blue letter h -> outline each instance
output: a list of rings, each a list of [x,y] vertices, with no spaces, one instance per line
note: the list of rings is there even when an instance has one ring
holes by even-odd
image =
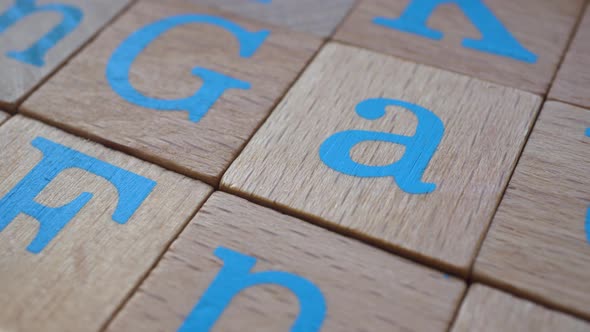
[[[62,21],[35,43],[27,49],[23,51],[11,51],[7,52],[7,56],[25,63],[40,67],[44,65],[44,57],[47,52],[76,28],[82,19],[84,13],[79,9],[70,5],[49,4],[41,5],[36,5],[35,0],[16,0],[16,4],[0,15],[0,34],[25,17],[36,12],[47,12],[52,11],[61,13],[63,17]]]
[[[92,197],[92,193],[84,192],[71,202],[61,207],[50,207],[34,202],[35,197],[60,173],[69,168],[79,168],[102,177],[114,185],[118,192],[119,198],[118,204],[112,216],[113,221],[122,224],[126,223],[156,185],[154,181],[135,174],[40,137],[36,137],[31,144],[43,153],[43,158],[7,195],[0,199],[0,232],[4,230],[21,212],[36,219],[40,225],[36,236],[26,249],[33,253],[40,253],[74,217],[86,204]]]
[[[305,279],[291,273],[276,271],[269,271],[249,273],[256,263],[256,259],[220,246],[215,251],[215,255],[223,260],[224,265],[218,274],[177,332],[209,331],[235,296],[244,289],[263,284],[275,284],[286,288],[293,292],[298,298],[300,303],[300,313],[291,328],[290,332],[314,332],[319,331],[325,317],[326,311],[325,300],[320,290],[312,283]]]

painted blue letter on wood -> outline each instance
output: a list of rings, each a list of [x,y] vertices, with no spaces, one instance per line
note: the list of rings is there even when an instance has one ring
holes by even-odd
[[[40,67],[44,65],[44,55],[61,40],[73,31],[80,23],[83,17],[83,12],[79,9],[71,5],[53,4],[36,5],[36,0],[16,0],[16,4],[0,15],[0,34],[12,26],[25,17],[38,12],[57,12],[63,15],[62,21],[50,31],[27,49],[22,51],[11,51],[7,52],[7,56],[25,63]]]
[[[215,255],[225,262],[222,268],[179,329],[178,332],[209,331],[236,295],[245,289],[258,285],[271,284],[287,288],[297,296],[300,306],[300,312],[291,328],[290,332],[314,332],[319,331],[326,315],[326,305],[325,300],[319,288],[309,281],[294,274],[280,271],[268,271],[252,273],[249,271],[256,265],[256,258],[244,255],[226,248],[220,247],[215,250]]]
[[[92,198],[92,194],[87,192],[81,194],[71,202],[61,207],[49,207],[35,202],[35,197],[58,175],[66,169],[78,168],[94,174],[107,180],[117,189],[119,200],[116,208],[112,216],[113,221],[123,225],[127,222],[157,184],[153,181],[79,152],[41,137],[36,137],[31,144],[43,153],[43,158],[17,185],[0,200],[0,233],[21,213],[31,216],[39,222],[39,229],[36,236],[26,249],[33,253],[40,253]]]
[[[335,170],[348,175],[362,177],[393,177],[399,187],[406,192],[412,194],[420,194],[429,193],[435,190],[436,185],[431,183],[424,183],[420,180],[425,170],[438,147],[444,133],[444,126],[441,120],[429,110],[414,104],[399,100],[380,98],[366,100],[358,104],[356,110],[357,114],[363,118],[370,120],[376,120],[385,115],[386,106],[399,106],[411,111],[416,117],[418,122],[414,136],[405,136],[389,133],[360,130],[347,130],[334,134],[324,141],[320,147],[319,154],[321,159],[326,165]],[[357,162],[352,159],[350,152],[354,146],[365,141],[378,141],[404,145],[406,148],[405,153],[401,159],[389,165],[379,166],[365,165]]]
[[[412,0],[408,6],[399,18],[395,19],[380,17],[374,18],[373,23],[389,28],[418,35],[429,39],[438,40],[442,39],[444,33],[427,27],[427,20],[439,5],[446,4],[454,4],[458,6],[481,34],[482,39],[464,39],[462,43],[464,47],[501,56],[507,57],[529,63],[535,63],[538,56],[524,48],[487,6],[480,0]]]
[[[185,98],[173,100],[160,99],[146,96],[135,89],[129,81],[129,72],[134,61],[144,49],[162,34],[177,26],[196,23],[217,26],[231,33],[238,40],[240,47],[239,55],[244,58],[251,58],[266,39],[270,32],[265,30],[256,32],[249,32],[238,25],[226,19],[209,15],[188,14],[169,17],[148,25],[130,35],[115,51],[111,57],[107,66],[106,75],[111,88],[127,101],[142,107],[163,111],[188,111],[190,121],[198,122],[209,110],[227,89],[250,89],[250,83],[242,81],[220,73],[201,67],[195,67],[191,73],[201,78],[203,82],[199,90],[192,96]]]

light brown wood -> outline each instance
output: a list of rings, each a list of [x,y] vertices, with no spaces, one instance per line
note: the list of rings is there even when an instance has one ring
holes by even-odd
[[[245,17],[279,26],[283,26],[293,30],[309,33],[322,37],[326,37],[332,34],[334,30],[354,5],[355,0],[324,0],[320,1],[314,0],[274,0],[269,3],[265,3],[255,0],[187,0],[193,3],[210,6],[215,6],[221,9],[232,12]]]
[[[209,186],[101,146],[64,133],[54,128],[16,115],[0,127],[0,198],[5,197],[42,159],[42,152],[30,144],[35,137],[42,137],[156,182],[156,186],[124,225],[114,222],[111,216],[121,201],[116,188],[105,179],[77,168],[68,169],[59,174],[34,200],[40,204],[56,208],[70,202],[83,192],[90,192],[94,196],[82,209],[40,253],[35,254],[25,250],[37,232],[39,221],[23,213],[19,214],[0,234],[0,307],[0,331],[98,331],[154,264],[211,191]]]
[[[446,331],[464,290],[463,282],[350,239],[225,193],[215,192],[171,247],[154,270],[109,327],[107,331],[176,331],[219,272],[224,262],[213,254],[216,248],[223,247],[258,259],[251,273],[273,270],[294,273],[319,287],[325,299],[328,313],[320,331]],[[214,327],[214,331],[288,331],[299,311],[298,300],[287,288],[271,285],[262,285],[246,289],[234,298]]]
[[[590,6],[588,6],[584,16],[577,30],[576,34],[553,83],[549,96],[550,99],[555,99],[590,108]]]
[[[215,184],[246,141],[265,118],[320,45],[322,41],[318,38],[236,18],[217,11],[178,1],[154,1],[139,2],[107,29],[78,56],[31,97],[22,108],[23,112],[103,143],[184,174]],[[111,89],[105,77],[105,67],[114,50],[132,33],[150,23],[175,15],[192,13],[214,15],[228,18],[249,31],[271,30],[271,34],[252,58],[241,58],[238,53],[238,43],[232,34],[216,26],[203,24],[188,24],[176,27],[154,41],[134,62],[131,72],[131,83],[136,89],[149,96],[165,99],[176,99],[191,96],[200,88],[201,79],[190,73],[196,65],[251,83],[251,90],[228,89],[209,112],[197,123],[190,121],[186,111],[159,111],[138,106],[127,102]]]
[[[10,51],[24,51],[55,27],[63,20],[62,13],[49,11],[35,13],[24,18],[0,34],[0,84],[0,106],[12,110],[45,78],[56,69],[118,13],[129,4],[131,0],[38,0],[34,2],[40,7],[47,4],[73,5],[83,12],[83,17],[79,25],[69,34],[58,42],[46,53],[44,65],[40,67],[8,57],[6,53]],[[0,0],[0,16],[16,4],[16,0]]]
[[[502,0],[484,1],[485,5],[494,13],[496,17],[521,45],[538,56],[537,62],[533,64],[463,47],[461,42],[466,38],[480,40],[481,34],[456,5],[452,4],[439,6],[428,20],[428,27],[444,33],[442,40],[435,40],[373,24],[372,20],[376,17],[398,18],[409,4],[410,0],[362,0],[337,31],[335,35],[336,39],[417,62],[455,71],[493,82],[541,94],[546,93],[579,15],[583,8],[584,0],[559,1],[551,0]]]
[[[590,300],[587,296],[590,292],[590,244],[586,239],[584,222],[590,207],[590,138],[585,135],[585,130],[590,127],[590,111],[558,102],[547,102],[544,107],[524,151],[475,264],[475,278],[527,296],[541,302],[590,318]]]
[[[290,211],[375,241],[380,244],[465,274],[475,255],[475,250],[492,216],[541,100],[534,95],[421,65],[417,65],[365,50],[333,43],[324,48],[229,169],[222,181],[223,188]],[[364,99],[377,97],[393,98],[416,104],[428,109],[441,119],[445,127],[445,134],[422,178],[424,182],[435,183],[438,189],[428,194],[409,194],[400,189],[392,177],[368,178],[350,176],[331,169],[319,159],[319,147],[330,135],[347,130],[367,130],[411,136],[416,130],[416,116],[401,108],[391,107],[383,118],[371,122],[356,115],[355,106]],[[354,160],[369,165],[386,165],[398,160],[405,153],[402,145],[366,141],[354,147],[351,153]]]
[[[590,324],[584,321],[560,312],[550,310],[539,305],[479,284],[476,284],[470,287],[451,332],[466,332],[470,331],[487,332],[533,331],[538,332],[571,331],[577,331],[581,332],[590,330]]]
[[[8,114],[1,111],[0,112],[0,124],[7,120],[9,116]]]

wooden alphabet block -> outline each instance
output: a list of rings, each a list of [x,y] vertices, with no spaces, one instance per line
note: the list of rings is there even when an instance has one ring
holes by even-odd
[[[590,330],[590,324],[584,321],[560,312],[550,310],[542,306],[482,285],[474,284],[470,288],[453,325],[451,332],[467,332],[472,331],[485,332],[508,331],[524,331],[547,332],[562,331],[581,332]]]
[[[275,0],[271,1],[257,0],[188,0],[197,4],[217,7],[251,19],[285,27],[294,30],[313,34],[322,37],[326,37],[332,34],[334,30],[353,6],[355,2],[354,0],[324,0],[320,1],[314,0]]]
[[[176,240],[157,266],[110,325],[106,331],[209,331],[213,326],[215,331],[309,331],[446,331],[464,290],[463,282],[345,237],[222,192],[215,192]]]
[[[546,102],[527,144],[479,254],[474,269],[475,278],[527,296],[541,302],[590,318],[590,300],[587,296],[590,291],[590,192],[590,111],[558,102]]]
[[[429,65],[466,74],[481,79],[541,94],[546,93],[584,4],[584,0],[559,1],[551,0],[467,0],[361,0],[335,34],[335,39]]]
[[[221,184],[223,188],[290,211],[296,214],[343,230],[464,274],[475,256],[475,251],[492,216],[510,175],[541,99],[534,95],[425,66],[406,62],[370,51],[333,43],[323,49],[225,174]]]
[[[0,259],[0,331],[97,331],[101,328],[154,264],[211,191],[210,187],[202,183],[70,135],[36,121],[16,115],[0,127]]]
[[[553,83],[549,96],[550,99],[554,99],[580,105],[586,108],[590,108],[590,7],[587,7],[585,14],[577,30],[576,35],[572,42],[563,62]]]
[[[7,120],[8,119],[9,115],[1,111],[0,112],[0,124]]]
[[[24,113],[122,150],[187,175],[215,184],[246,141],[254,132],[321,44],[318,38],[236,18],[217,11],[178,1],[153,1],[138,2],[30,98],[20,110]]]
[[[38,85],[53,72],[119,12],[129,4],[128,0],[0,0],[0,78],[0,106],[12,110]]]

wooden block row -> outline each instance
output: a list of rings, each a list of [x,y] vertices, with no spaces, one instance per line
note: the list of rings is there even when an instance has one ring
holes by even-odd
[[[525,331],[546,332],[563,331],[580,332],[590,330],[590,325],[586,322],[568,315],[547,309],[539,305],[490,288],[477,284],[471,286],[450,332],[465,332],[472,331],[485,332],[508,331]]]
[[[499,286],[590,319],[590,282],[590,164],[590,110],[578,108],[570,105],[556,102],[546,102],[520,160],[475,264],[474,273],[476,279]]]
[[[0,106],[12,110],[45,78],[62,64],[78,49],[118,13],[129,4],[130,0],[0,0],[0,78]]]
[[[572,33],[585,1],[579,0],[560,1],[556,0],[496,0],[492,1],[474,0],[470,1],[424,0],[360,0],[358,5],[334,35],[338,40],[423,63],[459,72],[482,79],[540,94],[546,93]]]
[[[353,6],[356,0],[324,0],[320,1],[314,0],[227,0],[187,0],[200,5],[214,6],[254,20],[261,21],[279,26],[283,26],[292,30],[310,33],[322,37],[326,37],[332,34],[334,30]]]
[[[123,15],[25,102],[21,110],[25,114],[35,117],[106,144],[174,170],[215,184],[235,156],[319,47],[322,41],[316,37],[246,20],[214,10],[178,1],[153,1],[138,1]]]
[[[192,220],[139,289],[110,325],[106,331],[209,331],[213,326],[215,331],[430,331],[446,331],[457,308],[465,286],[463,282],[371,247],[225,193],[216,192]]]
[[[584,17],[579,25],[575,38],[574,38],[552,86],[549,96],[549,98],[583,106],[590,109],[590,6],[588,6],[585,13]]]
[[[330,42],[322,50],[231,166],[222,179],[222,188],[289,211],[329,226],[338,228],[461,274],[466,275],[508,180],[540,104],[540,98],[532,94],[421,65],[406,62],[370,51]]]
[[[16,115],[0,127],[0,252],[0,307],[0,331],[98,331],[135,288],[210,193],[212,188],[202,183],[70,135],[38,122]]]

